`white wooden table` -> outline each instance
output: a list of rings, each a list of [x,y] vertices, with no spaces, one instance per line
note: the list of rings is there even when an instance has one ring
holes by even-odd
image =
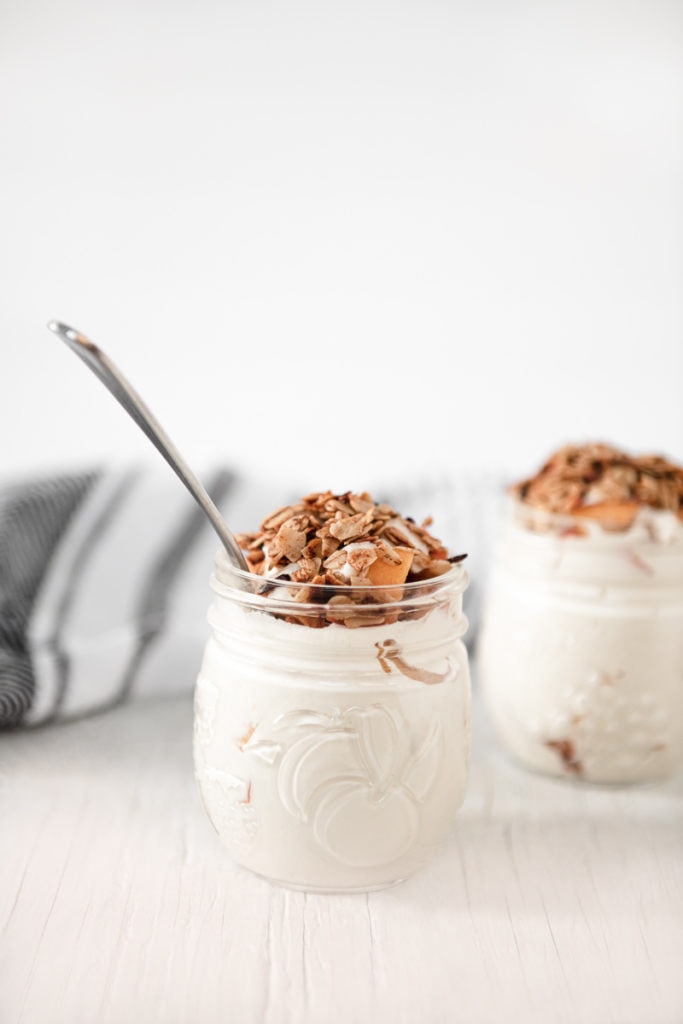
[[[190,699],[162,702],[132,705],[74,724],[0,736],[0,1024],[176,1024],[260,1024],[328,1022],[584,1024],[681,1024],[683,1020],[683,780],[658,786],[618,789],[587,788],[528,774],[509,763],[494,744],[477,701],[470,792],[445,849],[423,873],[397,887],[367,896],[312,896],[277,888],[230,864],[205,817],[192,779]]]

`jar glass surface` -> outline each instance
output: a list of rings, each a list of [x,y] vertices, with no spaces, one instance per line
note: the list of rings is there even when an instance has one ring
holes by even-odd
[[[219,837],[238,863],[275,882],[312,891],[362,891],[392,884],[415,872],[442,843],[465,794],[469,757],[470,681],[466,650],[461,638],[468,627],[461,605],[468,578],[461,565],[432,580],[391,587],[327,587],[263,579],[234,571],[220,554],[212,578],[211,630],[195,690],[195,771],[203,802]]]
[[[644,508],[628,530],[613,532],[566,517],[538,516],[516,502],[510,502],[505,514],[498,555],[488,586],[477,652],[477,672],[488,713],[501,743],[521,762],[532,769],[594,782],[632,782],[667,777],[680,770],[683,762],[683,525],[673,514]]]

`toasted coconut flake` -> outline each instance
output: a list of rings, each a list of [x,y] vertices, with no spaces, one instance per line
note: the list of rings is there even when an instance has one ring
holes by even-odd
[[[345,549],[341,549],[332,553],[323,563],[325,568],[329,570],[337,570],[342,568],[346,565],[347,559],[347,553]]]
[[[325,571],[324,580],[327,585],[334,586],[345,586],[348,582],[346,576],[342,573],[332,570],[330,571]]]
[[[396,516],[388,521],[387,526],[387,533],[398,540],[400,544],[421,550],[426,553],[429,549],[425,543],[424,536],[426,531],[422,531],[412,523],[409,523]],[[441,541],[436,541],[437,546],[441,545]]]
[[[429,555],[421,551],[416,551],[413,558],[412,567],[413,574],[421,574],[427,567],[431,560]]]
[[[349,516],[341,517],[333,522],[330,527],[330,531],[331,535],[341,541],[347,541],[359,538],[368,530],[373,520],[372,508],[365,512],[359,513]]]
[[[370,511],[374,511],[374,503],[371,498],[370,495],[365,492],[360,495],[349,494],[349,503],[354,512],[359,513],[364,513]]]
[[[340,548],[341,542],[330,534],[329,530],[324,534],[318,533],[318,537],[320,537],[322,545],[322,556],[324,560]]]
[[[305,558],[323,558],[323,543],[322,539],[316,536],[311,540],[309,540],[303,549],[302,554]]]
[[[295,517],[288,520],[280,526],[276,539],[282,556],[291,562],[296,562],[302,555],[303,549],[307,542],[307,536],[305,527],[301,525],[300,517]]]
[[[374,543],[379,560],[385,564],[397,566],[402,564],[404,560],[402,552],[407,549],[393,547],[380,537]]]
[[[265,532],[278,530],[281,525],[289,519],[303,510],[303,505],[295,506],[284,506],[274,512],[262,522],[262,528]]]
[[[321,560],[318,558],[311,559],[305,558],[301,558],[299,562],[299,568],[292,572],[292,580],[296,582],[311,582],[318,573],[321,565]]]
[[[347,559],[347,563],[350,567],[353,573],[358,574],[366,573],[369,568],[377,559],[377,552],[374,546],[369,545],[365,546],[352,548],[348,550]]]
[[[417,574],[416,578],[422,580],[433,579],[447,572],[451,569],[451,562],[447,560],[435,559],[429,561],[425,567]]]

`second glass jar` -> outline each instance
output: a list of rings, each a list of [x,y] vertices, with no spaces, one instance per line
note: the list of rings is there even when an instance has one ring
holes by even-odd
[[[683,525],[672,513],[643,509],[631,528],[622,532],[609,532],[596,525],[578,524],[570,518],[546,516],[540,529],[524,506],[512,501],[507,508],[499,557],[490,582],[477,651],[477,662],[483,697],[496,732],[505,748],[528,768],[579,780],[614,783],[644,781],[669,777],[683,768]]]

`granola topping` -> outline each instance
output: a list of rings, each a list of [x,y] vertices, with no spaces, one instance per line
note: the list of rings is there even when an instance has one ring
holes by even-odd
[[[296,503],[279,509],[264,519],[258,531],[235,535],[253,573],[270,578],[289,578],[299,583],[360,586],[394,584],[431,579],[449,570],[452,564],[464,560],[464,555],[449,556],[444,544],[430,533],[431,518],[421,524],[400,515],[386,503],[375,503],[368,493],[356,494],[349,492],[338,495],[326,491],[309,494]]]
[[[420,524],[409,518],[403,518],[387,503],[376,503],[368,493],[355,494],[350,492],[337,495],[327,491],[308,494],[295,504],[278,509],[264,519],[259,530],[235,535],[252,572],[267,579],[291,581],[296,584],[311,584],[295,589],[292,601],[325,604],[325,621],[294,615],[285,618],[310,625],[341,623],[350,628],[392,622],[392,612],[386,612],[386,604],[402,599],[402,584],[431,580],[447,572],[465,558],[464,554],[450,557],[444,544],[429,531],[430,517]],[[348,589],[348,595],[330,588]],[[377,604],[385,605],[381,612]]]
[[[683,521],[683,468],[660,455],[633,456],[602,442],[580,445],[567,445],[554,452],[540,470],[533,476],[512,485],[509,490],[521,503],[545,513],[578,519],[577,534],[582,532],[581,523],[595,522],[606,531],[622,531],[629,528],[642,508],[668,511]],[[539,520],[535,528],[543,528]]]

